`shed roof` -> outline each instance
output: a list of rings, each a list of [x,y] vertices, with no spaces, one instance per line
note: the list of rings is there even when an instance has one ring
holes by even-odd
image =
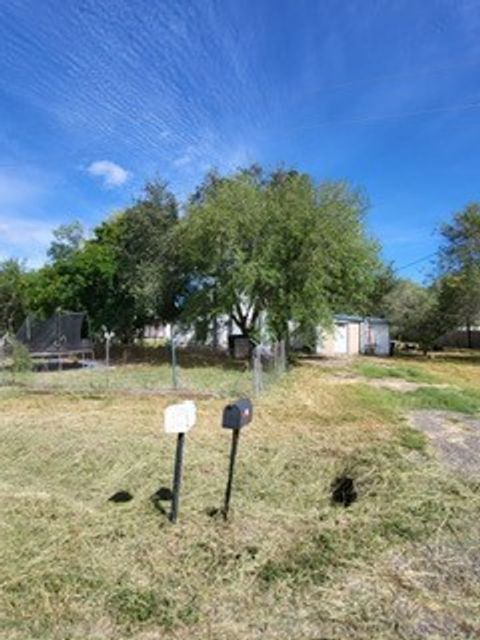
[[[363,318],[360,316],[344,314],[335,314],[334,317],[334,321],[337,322],[358,323],[362,322]]]
[[[371,324],[384,324],[388,325],[389,323],[387,319],[378,317],[368,316],[351,315],[345,314],[334,314],[334,322],[345,323],[357,323],[368,322]]]

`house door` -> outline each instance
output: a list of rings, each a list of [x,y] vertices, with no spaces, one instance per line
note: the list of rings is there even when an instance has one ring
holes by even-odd
[[[335,353],[340,355],[348,353],[348,324],[339,324],[335,326]]]

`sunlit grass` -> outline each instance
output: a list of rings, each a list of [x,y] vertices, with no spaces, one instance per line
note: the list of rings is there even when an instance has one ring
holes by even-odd
[[[229,396],[198,399],[198,423],[187,438],[179,523],[173,527],[149,500],[155,490],[171,483],[175,439],[163,433],[163,409],[175,399],[156,395],[64,393],[32,394],[27,387],[6,387],[0,392],[2,447],[0,451],[0,636],[7,639],[96,639],[219,638],[379,638],[416,637],[409,626],[434,603],[436,615],[458,618],[469,634],[480,600],[480,581],[466,561],[479,538],[480,498],[474,481],[454,477],[438,464],[424,436],[406,425],[405,412],[422,407],[476,411],[480,399],[472,390],[424,389],[402,394],[366,385],[327,382],[314,366],[297,367],[254,403],[255,421],[241,435],[230,522],[208,515],[222,504],[231,434],[220,427],[221,411]],[[155,385],[160,376],[168,384],[168,367],[138,364],[112,369],[118,385]],[[234,390],[234,376],[243,372],[212,365],[184,370],[210,388],[224,384]],[[348,509],[331,504],[331,483],[342,473],[354,479],[359,498]],[[122,506],[109,503],[107,498],[119,489],[129,490],[135,498]],[[417,564],[419,573],[404,573],[399,558]],[[461,581],[455,577],[454,561],[465,562]],[[417,607],[408,617],[399,602]],[[88,375],[91,371],[63,372],[64,376]],[[428,579],[423,568],[428,559]]]
[[[411,366],[400,364],[376,364],[368,362],[360,362],[355,367],[355,371],[364,376],[370,378],[398,378],[413,382],[419,382],[434,383],[438,381],[434,374],[429,371],[425,370],[419,366]]]

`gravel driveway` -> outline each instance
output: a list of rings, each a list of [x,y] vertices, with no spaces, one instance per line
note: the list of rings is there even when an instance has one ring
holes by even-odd
[[[427,434],[438,451],[443,462],[453,470],[471,474],[480,474],[480,419],[463,414],[444,411],[421,410],[410,413],[409,418],[412,426]]]

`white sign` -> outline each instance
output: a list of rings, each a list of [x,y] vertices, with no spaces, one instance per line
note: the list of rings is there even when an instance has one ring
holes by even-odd
[[[191,401],[186,401],[182,403],[168,406],[165,410],[164,417],[164,428],[166,433],[178,434],[188,432],[193,427],[196,422],[196,405]]]

